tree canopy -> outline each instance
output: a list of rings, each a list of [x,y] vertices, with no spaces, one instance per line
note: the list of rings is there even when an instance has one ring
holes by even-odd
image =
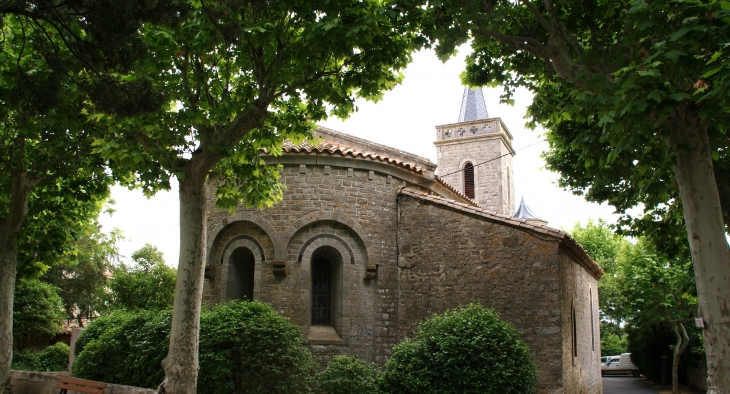
[[[278,155],[285,137],[297,141],[309,136],[315,122],[332,114],[343,117],[355,110],[354,99],[360,97],[375,100],[401,80],[400,72],[410,61],[416,35],[400,22],[401,9],[393,3],[375,0],[244,2],[232,0],[206,2],[186,1],[189,11],[177,29],[151,24],[141,29],[151,54],[129,78],[149,81],[166,97],[163,111],[131,117],[97,105],[95,116],[108,132],[95,141],[96,152],[109,159],[116,175],[129,184],[141,185],[148,194],[169,187],[169,178],[176,177],[180,181],[181,247],[168,358],[163,362],[166,373],[164,388],[168,393],[194,393],[197,374],[197,347],[206,242],[205,226],[208,186],[216,193],[216,206],[233,210],[240,204],[263,207],[282,198],[277,167],[267,167],[259,155],[264,150]]]
[[[53,260],[47,262],[50,266],[41,279],[57,287],[64,302],[64,306],[69,319],[76,319],[82,327],[87,319],[92,319],[107,308],[108,298],[108,277],[114,265],[120,256],[116,244],[122,237],[120,230],[112,229],[108,234],[103,232],[98,220],[98,216],[103,208],[103,204],[98,204],[96,212],[97,216],[84,222],[77,222],[68,224],[78,233],[77,238],[71,240],[66,244],[62,253]]]
[[[436,52],[445,58],[469,39],[474,50],[468,58],[464,80],[471,85],[504,86],[504,100],[509,101],[514,88],[525,87],[535,92],[535,101],[528,109],[532,124],[545,126],[550,147],[546,155],[549,168],[560,171],[562,185],[594,201],[605,201],[615,206],[620,214],[641,203],[646,209],[642,218],[624,217],[624,224],[637,234],[679,236],[683,227],[692,253],[698,291],[700,313],[706,324],[705,336],[711,391],[730,392],[730,377],[726,374],[730,361],[722,355],[730,352],[730,316],[722,310],[730,300],[730,252],[725,238],[728,220],[727,168],[728,78],[730,67],[727,44],[730,40],[730,2],[689,0],[645,2],[522,0],[516,2],[466,0],[457,2],[423,1],[415,8],[413,21],[436,46]]]
[[[20,242],[24,230],[36,240],[45,240],[41,234],[48,230],[48,244],[28,242],[20,246],[31,256],[21,268],[31,268],[26,274],[36,274],[43,269],[43,258],[63,247],[66,238],[62,233],[40,223],[26,224],[29,211],[35,217],[60,219],[49,224],[56,224],[74,216],[86,216],[97,200],[106,194],[111,179],[104,169],[104,159],[91,153],[92,136],[99,131],[89,119],[92,102],[121,113],[136,113],[158,108],[164,100],[152,91],[150,81],[122,78],[147,50],[139,38],[139,28],[143,22],[172,24],[184,11],[175,0],[148,2],[133,0],[80,0],[70,1],[44,0],[38,1],[8,0],[0,3],[0,120],[0,319],[8,324],[0,325],[0,385],[8,380],[12,348],[12,328],[13,294]],[[53,210],[53,203],[62,206],[57,212]]]
[[[674,385],[677,384],[679,361],[686,347],[691,343],[693,354],[701,353],[702,342],[696,338],[697,329],[691,326],[686,330],[683,323],[692,321],[697,315],[697,295],[692,264],[688,251],[684,255],[670,257],[658,251],[650,238],[640,238],[632,242],[622,236],[615,234],[609,225],[600,220],[596,222],[589,221],[586,227],[576,224],[570,232],[572,237],[585,248],[587,252],[606,272],[598,283],[601,318],[601,355],[613,355],[630,350],[634,359],[645,375],[656,380],[661,374],[662,364],[659,357],[669,352],[673,330],[678,342],[672,350],[675,354],[673,366]],[[687,332],[692,336],[691,342]]]
[[[110,284],[111,296],[110,307],[115,308],[121,308],[131,310],[141,309],[146,310],[167,310],[172,309],[173,304],[176,270],[165,265],[163,254],[155,245],[145,244],[142,248],[134,252],[131,256],[138,266],[129,266],[122,264],[113,270],[113,279]]]

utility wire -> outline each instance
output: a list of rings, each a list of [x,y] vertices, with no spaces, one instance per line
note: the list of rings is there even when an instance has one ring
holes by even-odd
[[[543,142],[547,141],[547,139],[543,139],[534,143],[504,154],[474,165],[472,166],[475,167],[480,166],[501,158],[510,154],[526,149]],[[436,180],[436,178],[428,179],[420,182],[405,186],[400,189],[401,191],[407,187],[415,186]],[[438,176],[437,178],[441,178],[461,172],[465,171],[465,167],[464,169],[457,170],[450,173]]]

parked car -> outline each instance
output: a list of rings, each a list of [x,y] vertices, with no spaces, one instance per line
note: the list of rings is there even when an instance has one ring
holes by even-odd
[[[601,365],[601,375],[622,374],[630,374],[636,377],[640,375],[638,368],[632,362],[630,357],[632,353],[624,353],[619,356],[615,356],[608,358],[606,362]]]
[[[606,364],[607,361],[615,357],[620,357],[618,356],[602,356],[601,359],[601,365]]]

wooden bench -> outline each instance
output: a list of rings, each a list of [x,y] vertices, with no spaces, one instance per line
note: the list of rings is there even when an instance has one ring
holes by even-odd
[[[55,389],[60,389],[58,394],[67,394],[67,390],[72,390],[77,392],[95,394],[103,394],[103,390],[106,386],[106,383],[92,381],[88,380],[66,377],[60,377]]]

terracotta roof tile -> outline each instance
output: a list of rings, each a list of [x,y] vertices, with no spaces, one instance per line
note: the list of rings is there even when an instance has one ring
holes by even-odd
[[[579,244],[567,234],[560,230],[549,227],[543,224],[535,223],[528,223],[524,220],[516,219],[487,210],[481,207],[477,208],[465,205],[439,196],[427,195],[416,190],[402,189],[400,193],[417,199],[428,200],[441,205],[467,213],[473,214],[519,228],[544,234],[557,238],[564,249],[573,259],[576,263],[582,266],[592,275],[598,280],[603,274],[603,271],[590,257],[580,244]]]
[[[477,203],[472,199],[468,197],[459,191],[451,185],[436,175],[435,179],[437,182],[444,186],[448,189],[473,205],[479,208],[483,208],[482,206]]]
[[[356,158],[360,158],[383,162],[401,167],[422,175],[426,173],[426,168],[411,162],[404,161],[398,158],[385,155],[377,154],[373,152],[364,152],[352,147],[332,141],[320,141],[316,146],[307,141],[297,144],[292,143],[290,140],[285,140],[282,146],[283,153],[321,153],[334,155],[349,156]]]

